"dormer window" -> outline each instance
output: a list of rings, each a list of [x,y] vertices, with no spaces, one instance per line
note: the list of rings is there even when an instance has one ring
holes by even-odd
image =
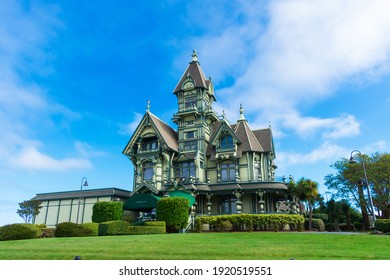
[[[234,147],[233,140],[232,136],[228,135],[227,135],[223,137],[222,136],[220,143],[220,148],[223,149],[232,149]]]
[[[145,151],[149,151],[156,150],[158,147],[158,141],[157,137],[147,137],[149,138],[145,138],[142,142],[142,150]]]

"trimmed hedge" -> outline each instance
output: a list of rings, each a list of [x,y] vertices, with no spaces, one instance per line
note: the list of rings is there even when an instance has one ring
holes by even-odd
[[[79,237],[92,236],[96,236],[95,232],[96,232],[95,228],[96,226],[91,223],[81,224],[79,224],[71,222],[65,222],[58,224],[56,227],[55,233],[55,237]]]
[[[166,225],[165,221],[145,221],[144,224],[144,226],[149,226],[160,227],[164,227],[165,229]]]
[[[18,223],[14,224],[11,224],[0,227],[0,241],[13,240],[31,239],[40,237],[43,231],[39,229],[39,228],[32,224],[27,224]]]
[[[189,200],[185,198],[179,197],[166,197],[168,198],[163,198],[158,201],[157,206],[156,217],[158,221],[165,221],[166,225],[166,232],[178,232],[178,230],[186,227],[188,221],[189,209]]]
[[[125,235],[130,234],[130,225],[128,222],[120,220],[115,220],[117,221],[107,221],[99,224],[98,233],[99,236],[114,235]]]
[[[325,231],[325,225],[322,219],[317,219],[313,218],[312,221],[312,229],[314,230],[321,231]],[[304,226],[307,231],[309,228],[309,218],[305,218],[305,221]]]
[[[92,222],[99,223],[105,222],[108,221],[120,220],[122,216],[123,212],[123,202],[111,201],[97,201],[93,206]]]
[[[390,219],[377,219],[375,222],[375,227],[378,231],[385,232],[390,232]]]
[[[219,225],[222,221],[229,221],[233,227],[233,230],[239,231],[246,230],[250,231],[253,230],[272,230],[276,231],[284,229],[286,225],[290,225],[290,228],[295,227],[298,231],[302,230],[304,221],[304,217],[302,215],[294,214],[234,214],[230,215],[208,216],[198,216],[195,221],[195,230],[199,232],[202,230],[202,224],[210,224],[210,230],[220,230]]]
[[[129,232],[128,234],[133,235],[137,235],[154,234],[165,234],[166,232],[165,226],[129,226]]]
[[[96,223],[92,222],[90,223],[86,223],[82,224],[82,228],[83,227],[90,230],[91,232],[90,236],[98,236],[98,233],[99,223]]]

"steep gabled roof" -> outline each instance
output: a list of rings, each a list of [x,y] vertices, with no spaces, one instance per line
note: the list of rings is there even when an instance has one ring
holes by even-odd
[[[262,146],[259,142],[252,130],[250,128],[246,120],[240,120],[234,127],[234,131],[239,139],[241,140],[241,145],[238,145],[237,150],[237,156],[241,156],[242,152],[251,151],[259,152],[263,152],[264,150]]]
[[[274,150],[272,132],[270,128],[268,128],[264,129],[254,130],[253,132],[259,142],[263,148],[265,152],[273,152],[274,154]]]
[[[149,111],[147,111],[136,129],[125,148],[123,151],[124,154],[128,154],[128,151],[135,145],[135,141],[138,139],[139,135],[142,131],[143,126],[149,121],[155,129],[156,133],[161,137],[168,147],[176,152],[178,151],[177,133],[174,129],[164,122],[157,117]]]
[[[192,54],[193,59],[192,60],[180,79],[173,92],[175,94],[182,90],[182,85],[188,78],[192,79],[195,85],[195,88],[203,88],[208,89],[210,85],[211,81],[207,79],[206,78],[201,68],[200,64],[197,60],[196,52],[194,51],[193,56]]]
[[[162,137],[169,148],[173,150],[178,151],[177,133],[174,129],[150,112],[147,112],[152,120],[156,128]]]
[[[231,127],[231,126],[226,119],[223,119],[223,120],[216,122],[220,124],[218,124],[213,127],[213,133],[210,139],[210,144],[215,145],[218,140],[217,138],[220,138],[221,134],[223,134],[227,133],[230,135],[240,144],[241,142],[239,138]]]

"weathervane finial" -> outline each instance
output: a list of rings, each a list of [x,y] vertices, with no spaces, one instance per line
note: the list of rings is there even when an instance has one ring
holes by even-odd
[[[244,113],[243,115],[244,110],[242,106],[242,104],[240,104],[240,120],[245,120]]]
[[[198,61],[197,57],[197,53],[195,49],[194,48],[192,55],[192,60],[193,62],[196,61],[194,62]]]
[[[150,112],[150,100],[147,100],[147,107],[146,112]]]

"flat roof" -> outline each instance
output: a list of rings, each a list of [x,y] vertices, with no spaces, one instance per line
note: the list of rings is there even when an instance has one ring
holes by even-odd
[[[66,199],[84,197],[98,197],[113,196],[124,197],[126,198],[131,196],[131,192],[123,189],[115,188],[99,188],[97,189],[88,189],[82,190],[66,191],[46,193],[40,193],[35,196],[32,200],[49,200]]]

